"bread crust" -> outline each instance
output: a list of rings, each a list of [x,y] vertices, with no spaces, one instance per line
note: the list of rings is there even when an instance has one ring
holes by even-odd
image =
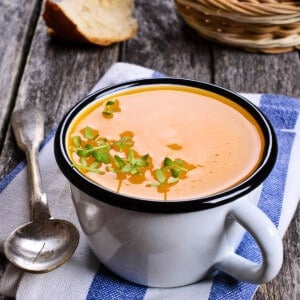
[[[64,0],[60,2],[55,2],[52,0],[46,0],[43,15],[45,22],[51,33],[60,38],[70,40],[87,43],[91,43],[104,46],[129,39],[135,36],[137,31],[137,21],[132,17],[133,11],[133,4],[132,0],[84,0]],[[122,23],[118,23],[119,19]],[[119,1],[120,6],[117,5]]]

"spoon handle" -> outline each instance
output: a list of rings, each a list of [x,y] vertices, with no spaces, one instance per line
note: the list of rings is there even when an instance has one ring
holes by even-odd
[[[12,127],[18,145],[25,153],[28,166],[29,182],[31,191],[30,204],[30,215],[31,221],[40,221],[51,218],[47,201],[46,194],[41,191],[41,179],[38,161],[38,150],[44,136],[44,121],[42,112],[38,109],[33,107],[26,108],[16,111],[12,114]]]

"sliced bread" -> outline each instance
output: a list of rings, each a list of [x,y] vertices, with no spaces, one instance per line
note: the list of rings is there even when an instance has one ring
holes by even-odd
[[[43,16],[46,24],[50,29],[50,32],[59,37],[65,39],[96,44],[105,46],[117,42],[123,41],[132,38],[137,33],[137,22],[133,15],[134,5],[133,0],[64,0],[60,1],[46,0]]]

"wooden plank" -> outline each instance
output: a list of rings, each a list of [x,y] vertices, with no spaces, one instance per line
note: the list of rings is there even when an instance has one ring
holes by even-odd
[[[163,1],[157,0],[149,1],[137,0],[135,4],[136,17],[138,18],[140,26],[137,36],[128,42],[123,48],[121,60],[137,64],[163,72],[169,76],[190,78],[210,82],[212,78],[211,67],[211,57],[209,44],[204,43],[195,36],[193,30],[191,29],[182,22],[176,13],[173,1]]]
[[[214,72],[214,83],[233,90],[250,93],[267,93],[280,94],[300,98],[300,66],[299,53],[296,51],[288,53],[272,55],[255,53],[250,53],[243,50],[231,48],[219,45],[214,45],[213,50]]]
[[[3,139],[7,128],[9,117],[9,113],[12,107],[13,100],[18,84],[22,70],[22,66],[28,50],[32,33],[31,27],[36,21],[36,11],[39,9],[40,1],[13,0],[0,0],[0,26],[1,30],[0,39],[0,102],[1,109],[0,112],[0,150],[1,150]]]

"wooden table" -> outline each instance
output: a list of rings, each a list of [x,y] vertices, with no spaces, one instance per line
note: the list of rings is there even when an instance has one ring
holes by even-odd
[[[42,17],[43,3],[38,0],[0,0],[0,107],[0,175],[2,179],[24,156],[17,147],[10,128],[10,117],[13,110],[29,103],[41,107],[46,114],[46,134],[56,127],[64,114],[74,103],[87,94],[90,89],[105,72],[112,63],[119,61],[134,63],[162,71],[171,76],[191,78],[213,83],[239,92],[258,93],[274,93],[300,97],[300,69],[299,52],[273,55],[256,54],[211,43],[202,39],[177,16],[172,0],[135,1],[135,13],[139,23],[139,30],[137,36],[129,41],[106,47],[99,47],[91,45],[82,45],[51,39],[48,34]],[[298,211],[284,239],[285,256],[283,267],[279,274],[272,282],[262,285],[257,292],[254,299],[295,299],[300,297],[300,272],[299,253],[300,215]],[[5,266],[5,257],[0,258],[1,274]]]

